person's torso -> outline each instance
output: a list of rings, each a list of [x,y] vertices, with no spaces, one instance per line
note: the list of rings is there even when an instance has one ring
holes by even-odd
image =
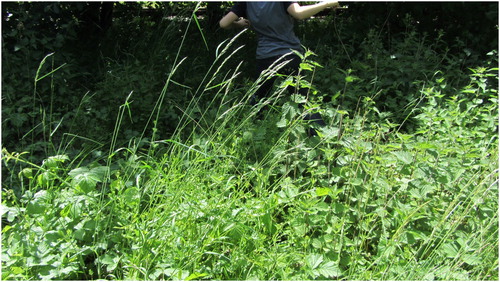
[[[257,59],[270,58],[268,57],[280,56],[284,54],[289,53],[292,49],[300,51],[301,47],[300,41],[294,32],[294,20],[286,11],[290,3],[278,2],[247,2],[247,8],[246,10],[247,16],[251,23],[252,27],[258,35]]]

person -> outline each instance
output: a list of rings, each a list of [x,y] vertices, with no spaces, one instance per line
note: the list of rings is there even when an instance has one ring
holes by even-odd
[[[258,40],[256,54],[256,77],[260,76],[262,72],[269,68],[271,65],[283,63],[285,64],[279,72],[285,75],[293,75],[297,73],[302,59],[292,51],[296,51],[300,53],[304,52],[300,41],[294,32],[294,19],[298,20],[307,19],[328,8],[335,9],[339,7],[338,1],[324,1],[316,4],[308,5],[301,5],[296,2],[251,2],[237,2],[225,16],[219,22],[221,28],[225,29],[246,28],[251,28],[256,32]],[[252,104],[255,104],[261,99],[268,95],[277,77],[272,77],[264,82],[257,90],[251,101]],[[314,120],[321,125],[324,125],[324,121],[319,114],[307,115],[305,119]],[[307,89],[299,89],[299,93],[303,94],[307,94]]]

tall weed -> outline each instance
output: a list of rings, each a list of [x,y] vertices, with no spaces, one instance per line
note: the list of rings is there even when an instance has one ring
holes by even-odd
[[[447,78],[437,71],[416,94],[419,102],[408,105],[416,131],[408,132],[376,103],[381,88],[371,85],[363,92],[354,85],[361,80],[351,71],[343,72],[343,96],[357,89],[356,106],[343,108],[319,103],[322,92],[311,87],[310,97],[287,96],[285,86],[312,84],[305,74],[306,70],[315,70],[311,57],[306,57],[299,77],[286,78],[270,97],[251,107],[247,103],[259,84],[280,67],[276,66],[255,82],[242,86],[238,82],[240,66],[229,70],[226,64],[240,50],[234,37],[221,45],[215,61],[199,85],[182,85],[186,89],[195,89],[191,101],[181,108],[182,116],[174,134],[166,136],[160,131],[160,112],[182,59],[176,60],[160,94],[148,113],[151,124],[144,124],[143,134],[123,146],[116,140],[126,126],[125,121],[136,113],[131,106],[134,92],[123,100],[116,114],[109,152],[90,160],[87,154],[72,156],[61,151],[39,164],[27,160],[24,154],[2,150],[4,166],[19,186],[17,197],[9,186],[2,189],[2,278],[13,280],[51,279],[188,280],[308,280],[319,279],[372,280],[498,280],[498,275],[498,114],[497,67],[472,68],[468,85],[457,92],[446,86]],[[318,129],[318,137],[308,137],[305,129],[309,126],[303,117],[311,111],[320,111],[329,125]],[[254,119],[265,106],[269,109],[261,120]]]

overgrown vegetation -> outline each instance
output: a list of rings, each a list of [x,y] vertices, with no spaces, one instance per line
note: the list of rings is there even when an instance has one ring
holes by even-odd
[[[333,16],[312,20],[298,26],[307,49],[299,77],[283,77],[271,96],[252,108],[247,102],[260,82],[272,71],[255,81],[245,74],[252,65],[251,32],[210,34],[205,19],[193,17],[193,5],[155,7],[161,18],[136,16],[145,12],[140,5],[116,4],[114,12],[119,13],[106,33],[82,33],[86,4],[28,4],[11,3],[2,5],[4,17],[2,64],[2,280],[76,279],[175,280],[498,280],[498,72],[497,47],[483,53],[458,38],[452,42],[444,30],[435,37],[421,32],[413,23],[418,20],[409,13],[399,22],[405,29],[391,33],[382,26],[372,27],[368,33],[346,34],[355,24],[353,15]],[[328,125],[318,129],[318,136],[309,137],[306,129],[311,126],[303,117],[310,112],[321,112]],[[310,88],[309,96],[288,95],[287,86],[300,85]],[[60,32],[38,33],[33,15],[41,25],[56,25]],[[336,36],[317,38],[328,29]]]

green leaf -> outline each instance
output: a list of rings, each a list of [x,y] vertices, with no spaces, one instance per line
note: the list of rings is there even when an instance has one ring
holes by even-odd
[[[340,214],[344,212],[345,210],[349,210],[347,209],[349,208],[341,203],[334,203],[332,204],[333,208],[333,209],[336,214]]]
[[[316,191],[316,195],[319,196],[319,197],[328,195],[331,190],[330,188],[325,188],[327,187],[323,188],[319,187],[315,189]]]
[[[60,163],[64,163],[65,161],[69,160],[69,157],[66,155],[55,155],[57,156],[52,156],[45,160],[43,162],[42,166],[46,168],[58,168]]]
[[[311,254],[307,256],[306,255],[305,261],[308,266],[312,269],[314,270],[315,269],[323,262],[323,256],[320,254]]]
[[[312,246],[317,249],[322,249],[324,244],[324,240],[323,238],[319,239],[318,238],[314,238],[312,241]]]
[[[58,240],[62,238],[62,235],[57,231],[51,230],[46,232],[45,237],[46,240],[49,245],[53,245],[53,244],[57,243]]]
[[[358,177],[351,179],[349,179],[349,184],[353,185],[354,186],[358,186],[362,185],[364,181],[363,180],[362,178],[356,178]]]
[[[287,123],[287,121],[285,117],[286,116],[282,116],[280,120],[280,121],[277,122],[276,125],[279,129],[280,128],[286,127]]]
[[[32,179],[33,177],[33,169],[31,168],[24,168],[19,174],[20,177],[25,177],[29,179]]]
[[[105,254],[104,256],[99,258],[99,262],[105,265],[106,265],[106,269],[108,272],[112,272],[117,267],[119,262],[121,259],[120,257],[115,254],[114,256],[113,256],[109,254]]]
[[[276,233],[277,229],[269,212],[268,212],[261,217],[261,218],[264,225],[266,232],[267,230],[268,235],[273,235]]]
[[[140,201],[140,196],[138,188],[134,187],[129,187],[131,188],[126,189],[124,193],[123,194],[123,198],[128,205],[132,207],[136,206]]]
[[[204,43],[207,50],[208,51],[209,49],[209,45],[208,47],[207,41],[204,35],[203,30],[201,27],[196,14],[196,10],[198,10],[199,4],[198,4],[195,10],[192,15],[194,20],[201,35]]]
[[[414,147],[421,150],[432,149],[436,149],[439,148],[435,145],[431,143],[427,142],[420,142]]]
[[[300,63],[300,69],[305,70],[312,71],[313,69],[311,64],[307,63]]]
[[[292,100],[293,101],[298,104],[303,104],[307,102],[307,98],[305,96],[298,94],[294,94],[290,96]],[[294,113],[296,112],[292,112],[292,115],[296,114]],[[290,108],[290,110],[293,110],[293,108]],[[306,87],[300,87],[303,88],[308,88]]]
[[[403,151],[398,151],[394,152],[390,152],[395,155],[398,160],[406,164],[411,164],[413,161],[413,157],[409,152]]]
[[[81,229],[80,229],[73,231],[74,238],[81,241],[84,241],[85,237],[85,230]]]
[[[360,78],[358,78],[354,76],[348,76],[345,78],[345,82],[347,83],[351,83],[359,79]]]
[[[10,267],[10,271],[14,274],[20,274],[24,273],[24,268],[13,266],[14,267]]]
[[[341,269],[332,261],[328,261],[320,266],[317,270],[322,276],[332,279],[338,277],[342,275]]]
[[[43,187],[45,187],[49,185],[51,179],[49,171],[45,171],[37,176],[37,184]]]
[[[450,258],[454,258],[458,255],[459,251],[458,247],[453,243],[446,243],[441,247],[442,251],[446,254],[446,257]]]
[[[12,223],[19,214],[19,210],[16,208],[10,207],[6,207],[7,213],[7,220]],[[3,208],[2,211],[3,212],[4,212]],[[4,207],[3,205],[2,207]]]
[[[468,264],[471,265],[480,265],[482,262],[481,257],[478,256],[474,254],[464,254],[462,257],[463,261]]]
[[[28,204],[26,208],[26,212],[29,214],[40,214],[44,213],[47,207],[47,203],[46,202],[48,198],[47,191],[45,190],[41,190],[34,195],[34,199]]]
[[[85,167],[78,168],[73,170],[68,173],[73,179],[72,184],[82,192],[87,193],[91,191],[96,188],[97,183],[103,181],[107,171],[108,167],[104,166],[101,166],[90,169]]]
[[[209,275],[208,273],[198,273],[196,272],[191,274],[186,278],[185,279],[186,281],[197,280],[199,279],[197,278],[200,278],[205,277]]]
[[[335,138],[339,136],[340,130],[338,127],[330,127],[324,126],[326,127],[322,127],[319,132],[320,133],[320,137],[324,139],[330,139]]]
[[[10,230],[11,228],[12,230],[12,226],[11,225],[7,225],[2,229],[1,233],[4,234]]]

